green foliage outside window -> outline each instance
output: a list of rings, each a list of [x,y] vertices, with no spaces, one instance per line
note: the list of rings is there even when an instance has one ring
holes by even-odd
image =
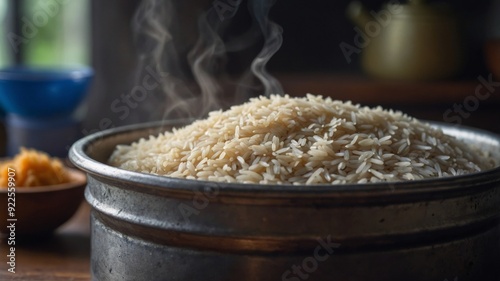
[[[73,65],[77,64],[88,65],[90,61],[90,0],[19,0],[21,4],[21,16],[17,19],[21,29],[17,33],[5,30],[0,43],[0,64],[4,65],[14,60],[8,56],[22,49],[21,59],[23,64],[44,66],[57,65]],[[4,22],[8,0],[0,0],[0,14]]]

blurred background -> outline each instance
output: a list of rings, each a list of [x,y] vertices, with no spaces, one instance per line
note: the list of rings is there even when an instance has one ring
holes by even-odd
[[[297,97],[309,92],[370,105],[381,105],[404,111],[419,118],[477,127],[500,133],[500,84],[494,81],[500,81],[500,0],[456,1],[413,1],[409,9],[392,11],[385,0],[365,0],[353,4],[350,0],[328,1],[283,1],[275,2],[270,15],[271,19],[283,27],[283,45],[268,63],[268,69],[281,82],[286,93]],[[89,93],[77,112],[82,119],[80,133],[84,135],[108,128],[160,118],[161,114],[151,115],[152,110],[160,112],[164,109],[153,100],[142,109],[124,99],[137,85],[137,71],[139,60],[141,41],[133,31],[133,18],[141,0],[0,0],[0,16],[3,24],[0,39],[0,66],[5,67],[16,65],[47,66],[82,65],[91,66],[96,73]],[[237,33],[249,23],[244,13],[231,19],[232,32]],[[183,1],[186,10],[214,6],[218,1]],[[229,61],[229,69],[235,69],[242,60],[237,57]],[[187,36],[192,30],[187,26],[180,33]],[[364,30],[363,26],[371,22],[372,30]],[[393,5],[400,3],[408,6],[406,1],[392,1]],[[258,40],[254,48],[260,49]],[[383,18],[388,13],[391,19]],[[432,72],[433,76],[425,77]],[[127,109],[118,106],[126,105]]]

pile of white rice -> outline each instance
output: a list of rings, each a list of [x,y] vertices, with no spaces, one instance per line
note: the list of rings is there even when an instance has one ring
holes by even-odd
[[[207,119],[197,121],[185,127],[141,140],[130,145],[121,145],[117,147],[110,160],[111,165],[129,170],[181,178],[226,182],[272,184],[336,184],[412,180],[465,174],[492,168],[496,165],[486,154],[444,133],[400,112],[385,110],[380,107],[371,108],[312,95],[301,98],[293,98],[286,96],[259,97],[225,111],[211,112]]]

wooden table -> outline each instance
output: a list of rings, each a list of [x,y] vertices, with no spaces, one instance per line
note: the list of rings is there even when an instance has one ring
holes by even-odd
[[[77,281],[90,280],[90,228],[89,219],[90,207],[87,203],[83,203],[75,215],[65,224],[59,228],[53,236],[45,238],[36,238],[25,241],[16,239],[16,273],[7,272],[8,266],[6,262],[8,253],[7,252],[8,247],[5,241],[0,242],[1,247],[0,266],[0,280],[51,281]]]

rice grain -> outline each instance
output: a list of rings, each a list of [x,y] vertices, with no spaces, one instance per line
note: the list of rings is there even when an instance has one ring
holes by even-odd
[[[493,168],[498,164],[484,152],[444,133],[440,130],[397,111],[385,110],[380,107],[371,108],[309,94],[305,97],[293,98],[286,95],[254,98],[244,104],[233,106],[229,110],[211,112],[206,119],[196,121],[189,125],[126,145],[117,146],[109,161],[111,165],[129,170],[165,176],[212,181],[264,184],[336,184],[415,180],[435,177],[460,175]]]

